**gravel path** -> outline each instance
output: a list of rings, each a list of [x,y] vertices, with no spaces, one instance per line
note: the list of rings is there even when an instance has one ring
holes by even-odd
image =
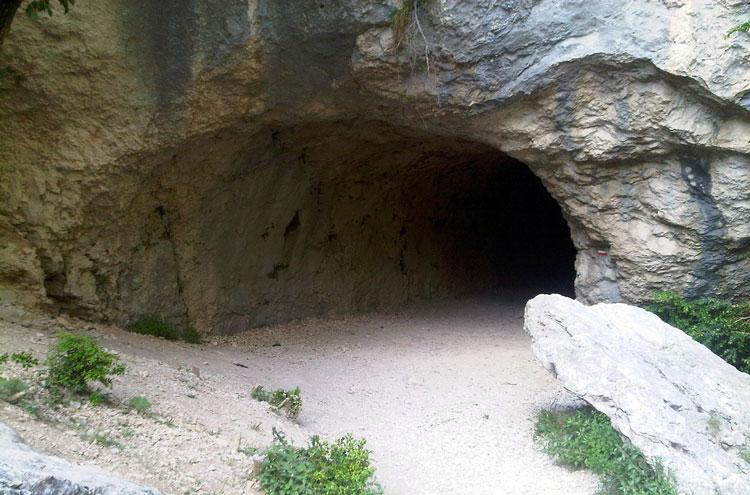
[[[65,318],[48,318],[0,310],[0,352],[29,349],[40,356],[56,330],[77,330],[93,334],[101,344],[120,352],[131,372],[117,380],[113,393],[124,401],[136,394],[150,397],[158,413],[173,419],[174,426],[131,421],[128,429],[140,428],[139,434],[120,439],[124,449],[93,447],[90,440],[73,436],[82,446],[59,445],[45,430],[51,427],[27,419],[17,407],[5,406],[0,415],[37,448],[80,462],[94,462],[169,493],[256,493],[252,482],[247,480],[248,460],[235,446],[261,446],[269,443],[271,426],[284,429],[297,444],[315,433],[331,440],[348,432],[367,438],[381,482],[389,495],[594,494],[598,483],[589,473],[571,473],[555,465],[532,444],[533,416],[543,407],[573,403],[573,398],[535,361],[522,328],[523,299],[504,297],[454,300],[416,306],[394,313],[306,319],[280,326],[263,328],[232,337],[214,338],[207,346],[176,344]],[[249,393],[255,383],[271,388],[302,388],[303,410],[297,426],[269,412],[266,406],[251,399]],[[74,411],[95,429],[109,428],[117,438],[122,413],[107,415],[84,406]],[[166,454],[192,456],[190,463],[159,463]],[[200,379],[191,370],[199,367]]]

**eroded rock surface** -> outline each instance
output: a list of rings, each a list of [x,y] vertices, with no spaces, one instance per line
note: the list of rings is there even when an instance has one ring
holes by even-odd
[[[539,295],[527,303],[525,314],[525,328],[533,340],[532,349],[543,365],[559,379],[566,388],[610,417],[613,426],[651,458],[659,457],[676,475],[683,493],[698,495],[712,494],[737,495],[750,493],[750,463],[747,458],[750,447],[750,376],[737,370],[681,331],[663,322],[656,316],[642,309],[624,304],[600,304],[589,307],[559,295]]]
[[[506,271],[482,265],[503,246],[541,244],[516,226],[499,226],[488,211],[526,209],[536,201],[536,194],[507,199],[499,185],[518,179],[501,172],[519,163],[531,170],[558,203],[576,251],[576,294],[585,302],[643,301],[657,290],[730,297],[750,296],[750,194],[748,105],[750,40],[743,32],[724,40],[723,33],[747,19],[748,7],[743,2],[621,1],[591,2],[545,0],[485,3],[441,0],[417,11],[421,30],[411,26],[404,43],[396,47],[390,18],[395,2],[203,0],[158,7],[150,0],[105,0],[77,5],[71,13],[36,22],[19,15],[0,52],[4,60],[27,77],[18,87],[4,81],[0,103],[0,297],[20,303],[46,305],[81,316],[126,321],[148,312],[206,331],[228,332],[316,313],[372,309],[413,300],[513,284]],[[471,205],[464,199],[494,197],[507,200],[501,207],[488,200]],[[502,251],[509,267],[520,262]]]
[[[95,468],[76,466],[60,458],[41,454],[25,444],[15,431],[0,421],[0,492],[6,495],[152,495],[158,495],[157,491],[136,485]]]

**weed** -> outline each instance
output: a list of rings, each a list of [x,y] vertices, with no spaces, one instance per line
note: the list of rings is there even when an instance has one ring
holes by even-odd
[[[738,32],[746,32],[746,33],[750,31],[750,21],[744,23],[737,26],[733,27],[724,35],[724,39],[728,39],[733,33]]]
[[[242,453],[249,457],[251,457],[258,453],[260,449],[256,447],[246,447],[238,449],[238,452]]]
[[[166,322],[152,315],[142,315],[138,320],[127,327],[128,330],[135,333],[160,337],[172,341],[181,340],[189,343],[198,344],[202,343],[200,333],[194,328],[190,327],[180,330]]]
[[[130,428],[126,428],[120,431],[120,435],[124,438],[129,438],[135,435],[136,431]]]
[[[734,303],[726,300],[705,298],[688,301],[675,292],[663,292],[655,295],[650,305],[645,308],[656,314],[667,323],[680,329],[741,371],[750,373],[750,302]]]
[[[745,434],[745,443],[741,449],[739,450],[738,455],[741,459],[750,464],[750,434]]]
[[[109,394],[100,390],[95,390],[90,393],[88,397],[89,401],[92,405],[105,404],[109,404],[112,402],[111,398]]]
[[[0,377],[0,400],[8,400],[14,396],[28,389],[28,384],[17,378],[12,378],[8,379]]]
[[[721,423],[719,419],[715,416],[711,416],[706,422],[708,432],[713,436],[717,436],[721,429]]]
[[[197,398],[196,397],[196,395],[191,393],[186,394],[187,397],[193,399]]]
[[[260,431],[262,424],[261,422],[257,422],[250,426],[251,429],[255,431]]]
[[[142,396],[136,396],[131,398],[128,405],[130,410],[134,410],[139,413],[145,413],[148,409],[152,407],[151,403],[146,397]]]
[[[19,404],[21,408],[26,414],[34,419],[39,420],[43,417],[41,404],[31,400],[22,400]]]
[[[299,415],[302,405],[299,386],[292,390],[277,389],[269,392],[264,390],[262,386],[258,385],[251,391],[251,396],[257,400],[269,403],[278,411],[282,410],[286,410],[286,415],[291,419],[296,419]]]
[[[401,5],[395,8],[391,13],[391,25],[394,35],[396,46],[400,46],[406,37],[406,34],[410,26],[414,21],[412,18],[419,7],[423,7],[427,2],[429,0],[402,0]]]
[[[63,389],[75,393],[83,393],[88,391],[88,382],[97,381],[110,388],[112,380],[111,375],[124,374],[125,366],[118,362],[119,356],[101,349],[90,337],[83,335],[64,333],[57,336],[57,342],[52,348],[47,362],[49,369],[46,385],[53,390]]]
[[[658,460],[650,465],[648,461],[638,449],[629,443],[623,441],[622,437],[613,429],[607,416],[590,408],[564,411],[542,411],[538,416],[536,424],[535,438],[541,443],[546,453],[555,458],[563,465],[575,469],[585,468],[604,476],[603,493],[625,495],[678,495],[675,479]]]
[[[9,358],[10,357],[8,353],[2,353],[4,354],[0,354],[0,365],[1,365],[7,362]]]
[[[19,364],[25,369],[31,368],[31,367],[39,364],[39,361],[33,357],[30,353],[24,351],[12,354],[11,359],[15,362]]]
[[[95,433],[93,438],[96,443],[105,447],[114,447],[120,450],[124,450],[124,446],[119,442],[113,439],[108,433],[102,432]]]
[[[269,495],[313,495],[320,494],[343,495],[378,495],[384,492],[374,477],[374,469],[370,464],[370,451],[366,449],[364,439],[356,440],[349,434],[337,440],[332,444],[320,440],[317,436],[311,437],[309,448],[298,448],[287,442],[283,433],[273,429],[274,443],[263,452],[265,456],[261,464],[258,479],[261,488]]]
[[[153,414],[149,414],[148,417],[149,417],[155,422],[159,424],[165,425],[165,426],[174,428],[176,425],[171,418],[164,416],[158,416]]]

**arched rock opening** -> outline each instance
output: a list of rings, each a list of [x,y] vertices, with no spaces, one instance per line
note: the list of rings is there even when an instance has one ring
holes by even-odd
[[[141,210],[140,243],[131,249],[132,255],[116,296],[118,306],[127,314],[154,313],[188,321],[202,330],[227,333],[314,314],[382,309],[412,301],[500,289],[573,293],[575,250],[560,209],[531,171],[522,163],[489,146],[465,140],[432,135],[374,122],[345,121],[266,130],[250,137],[240,132],[227,132],[187,144],[161,160],[151,189],[141,192],[135,204]]]

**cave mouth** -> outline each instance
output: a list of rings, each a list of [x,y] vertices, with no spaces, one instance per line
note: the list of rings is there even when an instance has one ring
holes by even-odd
[[[246,134],[215,136],[205,142],[192,142],[170,158],[158,183],[165,194],[148,194],[145,243],[130,260],[139,282],[131,295],[123,292],[121,300],[131,302],[128,314],[165,313],[165,308],[186,307],[187,322],[206,333],[233,333],[307,316],[391,309],[412,302],[475,294],[526,297],[545,291],[573,295],[575,249],[559,206],[527,166],[492,147],[468,140],[442,137],[374,122],[337,122],[266,130],[250,139]]]
[[[447,188],[435,188],[436,199],[427,199],[422,214],[432,217],[435,203],[444,203],[448,197],[447,208],[438,205],[445,226],[452,225],[451,234],[446,240],[457,258],[467,271],[481,270],[485,275],[477,285],[464,287],[467,293],[484,292],[502,297],[529,298],[541,293],[558,293],[574,298],[575,261],[576,251],[571,240],[569,228],[556,201],[552,198],[541,182],[524,163],[498,152],[490,152],[468,158],[460,167],[446,171]]]

